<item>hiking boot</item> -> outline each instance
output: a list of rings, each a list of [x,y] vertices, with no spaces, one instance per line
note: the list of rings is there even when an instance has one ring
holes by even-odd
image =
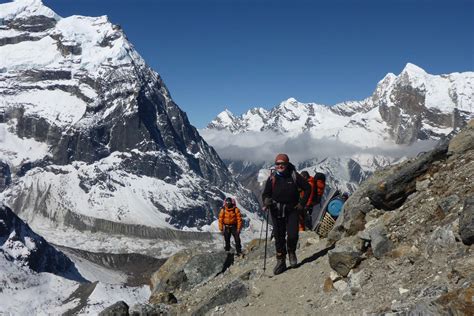
[[[286,269],[286,259],[285,255],[282,255],[278,256],[277,254],[277,262],[273,270],[274,275],[277,275],[283,273]]]
[[[295,252],[289,252],[289,262],[291,267],[294,268],[297,264],[297,258]]]

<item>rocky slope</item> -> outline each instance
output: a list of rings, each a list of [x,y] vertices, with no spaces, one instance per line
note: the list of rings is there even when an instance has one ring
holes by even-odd
[[[76,234],[87,231],[141,238],[156,238],[162,241],[179,241],[182,247],[190,239],[202,242],[214,240],[212,236],[189,231],[215,231],[215,217],[225,195],[235,196],[245,215],[247,225],[257,204],[252,195],[235,181],[217,154],[201,137],[195,128],[190,124],[186,115],[173,101],[161,77],[147,65],[128,40],[120,27],[111,23],[106,16],[96,17],[73,16],[62,18],[37,0],[18,0],[0,5],[0,116],[0,188],[2,197],[13,210],[47,238],[53,238],[57,228],[74,230]],[[60,242],[67,246],[78,247],[81,243],[66,239]],[[89,250],[90,244],[81,246]]]
[[[149,308],[166,314],[221,315],[261,315],[284,314],[311,315],[319,314],[342,315],[471,315],[474,308],[474,254],[473,250],[474,226],[473,190],[474,176],[474,121],[450,141],[441,142],[436,149],[421,156],[378,172],[362,185],[346,203],[344,209],[328,239],[321,239],[313,232],[301,233],[297,254],[300,262],[297,267],[277,276],[270,275],[275,262],[270,244],[266,272],[262,271],[265,242],[256,240],[248,244],[244,258],[235,258],[225,253],[203,253],[182,252],[169,259],[153,276]]]

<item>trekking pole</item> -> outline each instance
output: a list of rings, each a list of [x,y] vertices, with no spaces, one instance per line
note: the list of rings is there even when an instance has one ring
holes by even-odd
[[[267,208],[266,221],[266,226],[265,243],[264,260],[264,264],[263,271],[265,274],[266,264],[267,250],[267,246],[268,228],[268,221],[269,211]]]
[[[262,237],[263,229],[264,220],[262,219],[261,223],[262,222],[260,231],[259,244],[259,248],[261,244],[261,242]]]

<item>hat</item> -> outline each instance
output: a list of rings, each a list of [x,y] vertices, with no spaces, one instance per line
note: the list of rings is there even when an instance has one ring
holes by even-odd
[[[281,161],[287,163],[289,162],[289,158],[288,155],[284,154],[281,154],[281,153],[277,155],[275,159],[275,162]]]

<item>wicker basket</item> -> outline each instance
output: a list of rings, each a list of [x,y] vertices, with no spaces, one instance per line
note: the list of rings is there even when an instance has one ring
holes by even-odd
[[[326,238],[331,230],[334,226],[335,225],[335,221],[331,215],[327,212],[326,212],[319,226],[317,231],[318,235],[322,238]]]

